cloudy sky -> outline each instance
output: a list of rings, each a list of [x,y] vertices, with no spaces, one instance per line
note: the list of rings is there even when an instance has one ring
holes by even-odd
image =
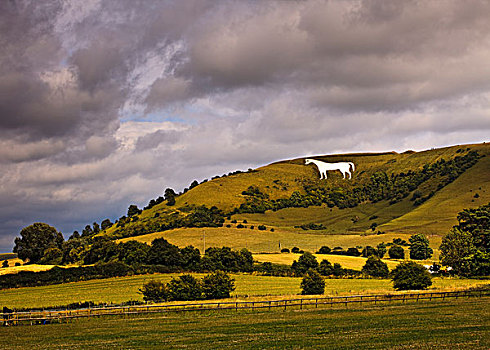
[[[11,251],[13,239],[23,227],[37,221],[48,222],[67,236],[91,222],[121,217],[132,202],[142,207],[169,187],[179,191],[195,179],[200,180],[239,169],[246,169],[293,157],[340,152],[420,150],[439,146],[490,141],[490,1],[271,1],[160,1],[142,0],[26,1],[4,0],[0,2],[0,251]]]

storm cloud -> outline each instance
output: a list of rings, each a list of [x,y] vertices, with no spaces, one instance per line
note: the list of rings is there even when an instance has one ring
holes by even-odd
[[[48,222],[68,235],[92,222],[122,216],[131,202],[143,206],[169,186],[179,191],[190,182],[291,157],[340,152],[418,150],[446,145],[487,141],[490,130],[490,2],[476,0],[412,1],[136,1],[132,0],[48,1],[0,1],[0,223],[0,251],[11,251],[13,239],[22,227],[36,221]]]

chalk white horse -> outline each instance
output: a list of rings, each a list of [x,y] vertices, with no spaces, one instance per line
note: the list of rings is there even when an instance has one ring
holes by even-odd
[[[354,163],[350,162],[346,162],[328,163],[317,160],[311,159],[306,159],[305,164],[307,165],[312,163],[316,165],[320,173],[320,179],[327,179],[327,171],[336,170],[341,171],[345,180],[347,173],[350,179],[352,178],[351,171],[351,165],[352,167],[352,171],[355,171]]]

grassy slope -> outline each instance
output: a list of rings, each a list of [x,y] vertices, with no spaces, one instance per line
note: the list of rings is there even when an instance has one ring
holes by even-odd
[[[367,181],[372,174],[379,170],[397,173],[420,169],[423,165],[432,163],[440,159],[448,159],[465,153],[455,153],[460,149],[465,150],[469,149],[476,150],[485,157],[451,184],[438,191],[436,195],[416,208],[408,198],[391,206],[385,201],[373,204],[369,203],[346,209],[329,208],[325,206],[304,208],[290,208],[262,214],[239,214],[232,218],[240,221],[246,219],[248,223],[256,226],[262,224],[275,228],[275,232],[228,228],[180,229],[140,236],[136,239],[148,242],[155,238],[163,236],[173,243],[182,246],[191,244],[202,249],[202,236],[206,233],[206,247],[227,245],[236,248],[246,247],[255,252],[272,252],[277,251],[279,240],[283,247],[297,246],[303,249],[314,251],[322,245],[350,247],[355,246],[375,245],[383,241],[388,242],[397,237],[407,239],[410,234],[422,232],[429,235],[433,249],[438,247],[442,236],[456,223],[456,214],[464,208],[475,207],[490,201],[490,144],[456,146],[414,153],[408,152],[400,154],[395,153],[319,156],[314,158],[330,162],[350,160],[357,164],[353,179],[361,183]],[[143,212],[139,218],[149,220],[158,212],[162,213],[187,204],[203,204],[209,206],[215,205],[226,211],[237,206],[245,200],[241,192],[251,185],[257,186],[272,198],[289,197],[294,190],[303,191],[299,180],[317,181],[318,176],[313,166],[303,166],[303,158],[275,163],[261,168],[256,172],[244,173],[220,178],[203,183],[177,198],[176,206],[170,208],[163,203]],[[293,226],[311,222],[324,224],[327,229],[318,231],[304,231]],[[350,186],[349,182],[342,179],[340,174],[329,173],[328,184],[334,186]],[[359,236],[370,233],[369,227],[374,221],[379,225],[379,229],[388,233],[380,236]],[[479,194],[479,198],[473,198],[475,193]],[[374,215],[378,217],[373,220],[369,219]],[[430,187],[430,181],[425,186]],[[113,227],[107,233],[112,233]]]
[[[5,350],[14,349],[80,348],[169,349],[183,348],[194,349],[357,349],[488,349],[490,345],[489,337],[490,327],[490,298],[449,300],[442,302],[405,304],[397,303],[380,306],[351,306],[347,309],[340,307],[302,310],[241,312],[230,311],[226,312],[181,313],[161,315],[144,315],[127,318],[117,317],[91,318],[63,324],[29,327],[27,332],[21,327],[1,327],[0,332],[0,347]]]

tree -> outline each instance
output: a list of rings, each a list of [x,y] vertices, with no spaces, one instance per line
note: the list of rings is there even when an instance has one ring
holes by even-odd
[[[429,246],[429,241],[425,235],[421,234],[416,234],[409,237],[410,247],[409,245],[410,257],[411,259],[422,260],[428,259],[432,257],[433,251]]]
[[[176,246],[170,243],[163,238],[158,238],[152,241],[151,246],[148,252],[148,257],[147,259],[149,264],[171,266],[182,266],[183,261],[182,256],[180,249]]]
[[[304,252],[299,258],[298,261],[293,261],[292,268],[295,272],[298,275],[302,275],[308,271],[310,269],[316,269],[319,265],[314,255],[308,252]]]
[[[173,189],[169,188],[166,188],[164,192],[164,197],[166,201],[167,199],[167,204],[168,206],[172,206],[175,205],[175,198],[176,194]]]
[[[396,244],[393,244],[388,251],[388,254],[390,258],[395,259],[404,259],[405,254],[404,251],[403,247],[400,246]]]
[[[431,285],[432,285],[431,276],[429,272],[425,268],[425,267],[412,261],[407,261],[405,262],[401,262],[391,273],[392,280],[394,284],[394,288],[397,290],[425,289]]]
[[[133,240],[131,240],[123,243],[119,243],[117,246],[119,260],[129,265],[146,263],[147,259],[148,251],[149,253],[150,248],[147,244]]]
[[[148,282],[144,284],[140,290],[139,288],[139,293],[143,294],[143,299],[146,301],[150,301],[157,302],[166,301],[168,298],[168,291],[166,285],[163,283],[152,279]]]
[[[383,258],[387,251],[386,244],[384,242],[377,244],[377,255],[379,258]]]
[[[192,300],[198,300],[202,299],[202,285],[200,281],[191,275],[187,274],[173,279],[167,284],[168,294],[168,300],[177,300],[181,301]]]
[[[63,254],[62,263],[67,264],[79,262],[83,261],[84,256],[89,247],[87,240],[79,238],[74,238],[73,237],[67,241],[63,242],[62,250]]]
[[[441,253],[440,258],[442,264],[451,267],[457,274],[465,276],[485,276],[490,275],[490,203],[475,209],[466,209],[459,213],[457,218],[459,223],[448,234],[444,236],[440,248]]]
[[[119,252],[118,251],[116,243],[107,237],[96,237],[93,244],[90,247],[85,253],[83,258],[84,264],[93,264],[100,261],[104,261],[107,262],[117,257]]]
[[[331,251],[331,249],[327,246],[323,246],[318,250],[317,254],[329,254]]]
[[[302,295],[323,294],[325,289],[325,282],[321,275],[317,271],[310,269],[303,278],[301,283]]]
[[[362,269],[362,272],[370,276],[377,277],[387,278],[389,273],[388,267],[386,263],[382,261],[379,257],[372,255],[370,255]]]
[[[98,234],[100,231],[100,227],[98,223],[94,222],[93,225],[93,231],[94,235]]]
[[[105,230],[112,226],[113,224],[110,219],[104,219],[101,223],[101,229],[104,230]]]
[[[41,264],[49,264],[56,265],[61,264],[63,256],[63,254],[62,250],[56,247],[52,247],[54,248],[49,248],[44,251],[44,255],[43,256],[39,262]]]
[[[14,241],[15,245],[14,244],[13,252],[18,254],[18,257],[23,260],[29,259],[30,263],[37,263],[43,257],[45,249],[52,248],[61,248],[64,240],[62,234],[53,227],[44,223],[35,223],[22,229],[20,233],[21,238],[17,237]]]
[[[183,267],[188,270],[196,271],[200,269],[201,255],[199,249],[195,248],[192,246],[188,246],[184,248],[180,250],[180,251],[182,258],[182,267]]]
[[[8,260],[4,260],[2,264],[2,268],[6,268],[9,267],[9,263]]]
[[[351,256],[360,256],[361,254],[357,248],[353,247],[349,248],[348,248],[346,252],[346,255]]]
[[[328,260],[324,259],[320,262],[318,269],[317,269],[320,274],[324,276],[329,276],[333,274],[334,272],[334,268],[333,266]]]
[[[86,225],[84,229],[82,231],[82,237],[88,237],[93,235],[94,233],[92,227],[90,225]]]
[[[377,250],[371,246],[366,246],[362,251],[362,256],[364,257],[368,257],[374,255],[378,256],[377,255]]]
[[[141,213],[141,211],[136,205],[132,204],[128,207],[128,209],[127,216],[130,217],[137,215]]]
[[[235,290],[234,282],[235,280],[228,275],[222,271],[216,271],[215,273],[207,275],[203,278],[202,285],[203,294],[205,299],[212,299],[229,298],[231,292]]]

